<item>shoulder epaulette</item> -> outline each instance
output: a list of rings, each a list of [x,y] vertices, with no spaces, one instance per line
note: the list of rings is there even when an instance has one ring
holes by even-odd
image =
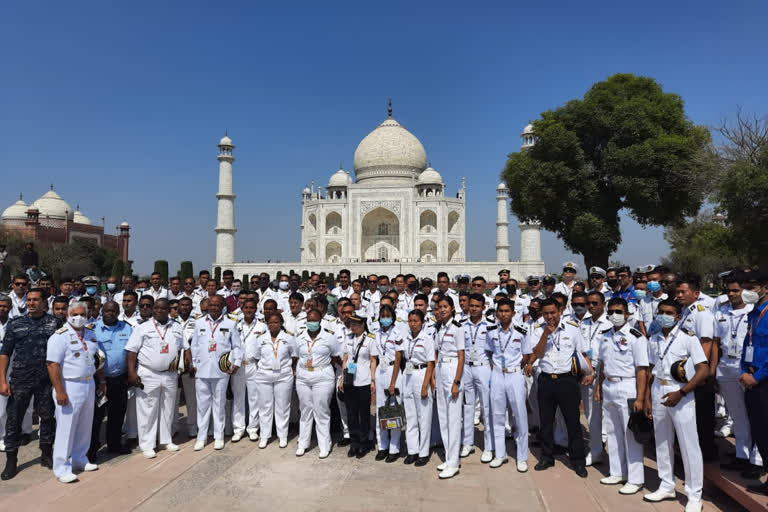
[[[705,307],[703,305],[699,304],[697,306],[698,311],[705,311]]]
[[[571,325],[575,327],[579,327],[579,325],[578,323],[571,320],[567,320],[566,323]]]
[[[323,329],[323,330],[331,334],[335,333],[334,332],[333,330],[326,328]]]
[[[487,331],[491,331],[497,329],[498,327],[498,325],[490,325],[488,326],[487,327]]]
[[[397,319],[396,317],[396,322],[405,322],[405,320],[402,320],[404,319],[398,317]]]
[[[375,340],[376,336],[375,335],[371,333],[367,333],[367,336],[370,338],[374,338]]]
[[[462,326],[462,324],[458,321],[454,319],[452,322],[453,324],[454,325],[458,327]]]
[[[90,324],[86,324],[85,327],[86,328],[90,330],[93,330],[95,326],[95,324],[91,323]]]
[[[238,316],[231,314],[226,315],[232,320],[237,322],[238,320]]]
[[[613,328],[610,328],[606,329],[602,331],[601,330],[601,334],[607,334],[611,332]]]
[[[684,333],[690,336],[694,336],[695,338],[695,334],[694,331],[686,329],[681,329]]]
[[[514,329],[524,335],[527,335],[528,332],[527,329],[522,326],[516,325],[515,324]]]
[[[284,330],[284,332],[290,336],[294,336],[294,333],[290,332],[292,331]]]
[[[55,331],[58,334],[62,334],[67,331],[67,326],[65,325]]]
[[[696,304],[691,304],[688,309],[691,311],[695,311],[696,309]]]
[[[202,313],[200,314],[195,315],[194,319],[196,320],[202,318],[204,316]]]
[[[642,333],[636,329],[634,328],[630,328],[630,332],[634,337],[638,338],[642,337]]]
[[[262,331],[256,332],[256,336],[260,336],[266,333],[267,331],[266,330]]]

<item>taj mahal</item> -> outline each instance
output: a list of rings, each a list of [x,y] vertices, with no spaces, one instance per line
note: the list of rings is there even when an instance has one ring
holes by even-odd
[[[354,154],[354,176],[341,168],[331,175],[326,187],[311,185],[301,191],[300,259],[296,262],[264,263],[235,263],[235,235],[233,169],[235,145],[227,135],[218,143],[219,185],[217,196],[216,259],[212,267],[233,270],[236,276],[266,272],[270,274],[309,271],[335,273],[347,267],[353,275],[413,273],[419,277],[435,277],[438,271],[447,271],[452,277],[459,274],[481,275],[492,281],[501,268],[509,269],[516,278],[545,273],[540,244],[540,227],[535,223],[519,223],[521,252],[519,261],[509,261],[508,189],[502,182],[498,186],[493,197],[488,190],[488,200],[495,196],[497,203],[496,262],[475,262],[466,260],[466,181],[463,177],[456,194],[450,194],[439,172],[430,165],[422,142],[393,118],[390,101],[387,118],[360,142]],[[523,149],[535,144],[532,127],[528,125],[521,136]]]

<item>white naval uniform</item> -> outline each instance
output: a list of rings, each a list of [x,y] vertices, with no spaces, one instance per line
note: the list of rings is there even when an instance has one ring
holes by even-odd
[[[716,326],[715,336],[720,338],[722,353],[716,372],[716,376],[720,387],[720,393],[724,398],[729,414],[733,420],[733,428],[735,440],[736,458],[749,460],[753,465],[762,466],[762,459],[752,439],[750,426],[746,410],[745,399],[745,393],[738,380],[741,374],[740,364],[743,345],[748,329],[748,313],[752,311],[754,305],[747,305],[740,309],[734,309],[729,303],[715,314]]]
[[[603,427],[604,420],[603,415],[603,405],[594,400],[596,387],[599,385],[597,377],[590,386],[581,385],[581,394],[584,412],[589,432],[589,452],[594,462],[599,459],[603,451],[603,437],[605,433]],[[603,338],[601,333],[612,329],[613,325],[608,319],[604,311],[597,320],[590,316],[585,318],[580,324],[582,335],[588,345],[587,353],[595,370],[598,368],[598,359]]]
[[[129,387],[127,392],[128,398],[125,418],[123,428],[127,439],[138,439],[138,426],[135,388]],[[122,310],[118,317],[118,321],[123,321],[134,329],[144,322],[137,310],[129,318]]]
[[[189,372],[185,372],[183,352],[179,362],[179,371],[184,372],[181,376],[181,386],[177,391],[176,403],[177,419],[177,425],[174,431],[178,431],[180,414],[178,412],[178,404],[183,390],[186,407],[186,427],[189,438],[193,438],[197,436],[197,407],[195,385],[195,379]],[[184,350],[189,349],[192,337],[194,333],[195,323],[198,317],[191,315],[186,321],[180,319]]]
[[[365,304],[366,312],[366,316],[369,320],[374,318],[374,320],[378,319],[379,305],[381,298],[381,294],[377,289],[372,293],[368,290],[364,290],[361,295],[361,299]]]
[[[296,373],[296,389],[299,399],[300,414],[298,448],[307,450],[311,442],[313,421],[320,452],[328,453],[331,448],[330,423],[331,419],[330,402],[334,391],[336,380],[331,361],[332,357],[341,357],[342,349],[334,335],[322,328],[313,339],[304,328],[294,339],[294,357],[298,358]]]
[[[84,328],[82,337],[67,323],[49,338],[47,346],[47,361],[60,364],[61,370],[62,384],[68,399],[67,405],[61,406],[56,401],[56,390],[51,391],[55,405],[56,430],[53,451],[53,473],[57,478],[72,474],[73,469],[82,469],[89,461],[86,454],[90,446],[95,394],[95,382],[93,376],[96,371],[94,357],[98,349],[93,330],[89,327]]]
[[[336,387],[335,391],[336,395],[336,401],[339,411],[340,420],[342,427],[342,435],[345,440],[350,438],[347,408],[344,400],[339,400],[338,386],[343,378],[343,370],[340,366],[335,368]],[[329,329],[321,326],[321,330],[330,331],[336,339],[343,356],[346,345],[346,341],[351,332],[343,323],[337,323],[334,329]]]
[[[260,427],[259,418],[258,388],[257,379],[257,366],[255,361],[245,356],[242,361],[242,365],[235,373],[230,376],[230,385],[233,397],[232,402],[231,422],[234,434],[242,434],[247,431],[249,435],[257,433]],[[248,345],[254,343],[256,339],[268,330],[267,325],[255,319],[251,324],[246,324],[244,319],[236,323],[244,353],[248,355]],[[246,419],[246,401],[248,405],[248,416]]]
[[[229,351],[232,366],[241,366],[243,354],[239,333],[235,321],[223,314],[215,321],[208,315],[195,320],[195,326],[190,345],[192,359],[195,370],[195,382],[197,405],[198,441],[206,441],[209,423],[213,414],[213,431],[215,440],[224,440],[226,387],[230,376],[219,369],[219,358]]]
[[[648,342],[641,332],[631,327],[627,323],[618,330],[614,327],[600,334],[599,351],[598,359],[602,364],[603,371],[602,390],[602,404],[609,461],[610,475],[620,477],[629,483],[640,486],[644,484],[643,447],[636,441],[632,432],[627,427],[631,411],[628,400],[637,398],[636,370],[643,367],[648,367]]]
[[[354,291],[351,285],[348,285],[346,289],[343,289],[340,285],[333,288],[330,293],[334,296],[338,298],[349,298],[354,292]]]
[[[407,314],[414,309],[414,302],[415,298],[418,293],[410,293],[407,291],[403,291],[399,296],[398,301],[396,305],[396,309],[402,310]]]
[[[305,328],[306,324],[306,319],[307,313],[303,310],[298,313],[298,315],[293,315],[290,309],[283,312],[282,314],[284,321],[283,327],[287,332],[297,333],[301,330]]]
[[[458,321],[449,320],[447,324],[441,324],[435,334],[435,341],[438,360],[436,383],[437,389],[437,408],[441,435],[445,449],[445,460],[447,468],[458,468],[460,447],[462,436],[462,421],[463,387],[459,385],[459,392],[456,398],[452,398],[451,389],[455,381],[458,365],[458,353],[465,350],[464,329]]]
[[[379,451],[387,451],[391,454],[399,454],[400,448],[401,429],[381,429],[378,412],[379,407],[384,406],[387,400],[385,393],[389,388],[394,367],[396,352],[403,352],[404,332],[394,322],[386,331],[378,324],[374,332],[379,360],[376,370],[376,415],[375,430]],[[400,391],[400,395],[396,395],[395,399],[398,403],[402,403],[403,390],[402,375],[398,370],[395,388]]]
[[[487,346],[486,341],[488,330],[494,326],[481,317],[476,325],[469,319],[463,323],[465,354],[465,362],[462,377],[462,386],[464,395],[463,412],[463,436],[462,445],[473,447],[475,430],[474,425],[475,405],[478,398],[482,411],[482,417],[483,425],[491,425],[491,364],[486,350]],[[491,451],[493,444],[493,434],[490,428],[484,428],[483,433],[484,442],[483,451]],[[502,436],[504,430],[502,425]]]
[[[511,408],[516,425],[515,440],[517,449],[516,458],[518,462],[528,460],[528,427],[526,403],[526,385],[521,366],[523,356],[532,353],[532,346],[525,327],[511,325],[505,330],[499,325],[489,326],[485,341],[485,349],[491,356],[493,366],[490,383],[490,395],[492,418],[492,427],[485,430],[491,430],[494,438],[493,446],[496,458],[505,459],[507,455],[505,441],[505,429],[507,407]]]
[[[699,340],[691,331],[683,330],[679,324],[673,328],[668,337],[662,332],[653,335],[649,343],[649,360],[654,378],[651,388],[651,400],[655,433],[656,455],[659,477],[661,481],[659,490],[675,493],[674,472],[674,440],[676,434],[681,453],[685,472],[685,491],[689,500],[700,501],[703,487],[703,459],[699,444],[696,423],[696,409],[693,391],[689,393],[674,407],[668,407],[662,404],[663,396],[668,393],[680,390],[684,385],[671,378],[671,365],[677,361],[690,358],[697,364],[707,362]]]
[[[433,397],[429,382],[426,383],[427,387],[427,398],[422,398],[421,391],[424,386],[429,362],[434,363],[436,351],[433,333],[422,329],[415,338],[409,330],[405,336],[403,343],[403,357],[405,361],[405,368],[403,376],[403,388],[402,392],[406,417],[406,442],[408,455],[417,455],[421,458],[429,456],[433,409]]]
[[[172,438],[178,379],[177,368],[171,368],[183,347],[183,336],[180,324],[170,319],[163,326],[154,319],[150,319],[134,329],[125,347],[126,351],[136,353],[138,363],[137,372],[143,387],[135,387],[137,424],[138,428],[139,446],[142,451],[154,450],[159,435],[160,444],[172,444]]]
[[[171,300],[171,293],[167,289],[162,286],[157,290],[150,286],[142,295],[143,296],[147,295],[152,296],[155,301],[161,298]]]
[[[259,408],[260,434],[262,440],[271,438],[272,432],[273,418],[278,438],[281,442],[287,440],[291,398],[294,380],[292,361],[294,354],[295,343],[293,335],[281,329],[274,341],[269,331],[259,336],[247,347],[246,358],[253,360],[258,360],[255,381],[257,389]]]

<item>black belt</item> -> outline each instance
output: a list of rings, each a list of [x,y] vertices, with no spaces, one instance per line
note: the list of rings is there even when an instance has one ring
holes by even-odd
[[[557,374],[552,373],[540,372],[540,375],[550,379],[555,380],[562,378],[571,377],[575,377],[569,372]]]
[[[483,362],[467,362],[467,365],[471,367],[473,367],[478,366],[476,367],[484,366],[488,366],[489,363]]]
[[[412,364],[413,369],[416,370],[424,369],[428,367],[428,364]]]

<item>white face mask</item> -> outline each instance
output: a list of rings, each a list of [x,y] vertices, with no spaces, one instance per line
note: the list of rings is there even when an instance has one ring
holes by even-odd
[[[742,301],[747,305],[752,305],[757,304],[760,298],[759,294],[753,290],[743,289],[741,293]]]
[[[76,329],[80,329],[84,327],[87,321],[85,317],[81,315],[76,315],[68,317],[68,322],[72,327]]]
[[[624,325],[626,322],[625,318],[623,314],[615,313],[608,315],[608,317],[609,321],[616,327],[618,328]]]
[[[286,291],[287,290],[290,288],[290,283],[287,281],[281,281],[280,280],[279,285],[280,290]]]

